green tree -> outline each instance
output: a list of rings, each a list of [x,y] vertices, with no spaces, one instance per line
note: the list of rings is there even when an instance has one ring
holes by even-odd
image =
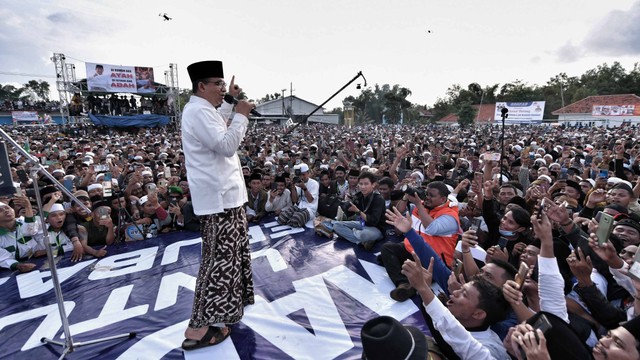
[[[23,86],[23,96],[29,97],[34,101],[49,101],[50,86],[48,82],[44,81],[30,80]]]
[[[450,99],[446,99],[438,98],[434,104],[433,108],[431,110],[433,115],[432,122],[436,122],[450,114],[454,109]]]
[[[465,128],[473,124],[476,116],[476,109],[472,105],[472,104],[468,102],[464,102],[457,107],[456,113],[458,117],[458,123],[460,127]]]
[[[275,100],[281,97],[282,95],[283,94],[277,92],[272,94],[267,94],[260,99],[256,100],[255,102],[259,104],[274,100]]]
[[[401,115],[405,122],[415,121],[419,118],[418,113],[411,109],[415,106],[407,99],[411,94],[411,90],[396,84],[392,86],[385,84],[381,86],[377,84],[372,88],[367,88],[362,91],[358,97],[348,96],[343,100],[352,102],[355,109],[356,119],[356,123],[363,123],[367,122],[382,123],[383,114],[389,123],[399,123]]]
[[[598,95],[599,95],[595,89],[592,89],[585,86],[584,86],[577,89],[576,90],[573,95],[571,99],[571,103],[573,103],[583,99],[589,96]]]
[[[531,86],[524,82],[517,79],[513,82],[505,84],[500,87],[500,91],[496,98],[497,101],[512,102],[520,102],[533,101],[541,98],[541,92],[536,85]]]
[[[0,85],[0,100],[11,100],[9,101],[17,100],[20,98],[24,89],[23,88],[19,88],[19,89],[12,85],[8,84],[6,85]]]
[[[638,91],[637,87],[636,89],[628,88],[630,83],[627,79],[629,75],[627,75],[625,70],[619,62],[615,62],[610,66],[605,63],[585,72],[580,79],[582,86],[595,90],[598,95],[622,94],[631,93]]]

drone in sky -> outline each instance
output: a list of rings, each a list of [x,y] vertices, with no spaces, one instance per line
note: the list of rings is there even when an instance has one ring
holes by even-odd
[[[169,14],[165,13],[160,13],[159,16],[162,17],[164,21],[169,21],[173,19],[167,15]]]

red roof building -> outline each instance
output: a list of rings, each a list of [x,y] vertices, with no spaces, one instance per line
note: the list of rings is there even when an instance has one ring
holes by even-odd
[[[475,124],[493,124],[494,122],[495,110],[496,104],[484,104],[480,105],[471,105],[476,111]],[[444,125],[458,125],[458,117],[456,113],[451,113],[438,121],[437,124]]]
[[[590,96],[557,110],[551,113],[558,116],[558,123],[573,126],[577,125],[590,126],[619,126],[626,123],[640,123],[640,97],[634,94],[621,94],[617,95],[602,95]]]

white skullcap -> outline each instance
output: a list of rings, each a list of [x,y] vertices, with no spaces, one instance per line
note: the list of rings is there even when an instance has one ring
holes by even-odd
[[[552,181],[551,177],[550,177],[546,175],[540,175],[539,177],[538,175],[538,180],[545,180],[549,183],[553,182]]]
[[[411,173],[411,176],[416,175],[420,178],[420,182],[423,182],[424,180],[424,175],[419,171],[415,171]]]
[[[102,185],[100,184],[90,184],[87,188],[88,192],[89,192],[96,189],[102,189]]]
[[[65,211],[65,210],[62,204],[56,203],[54,203],[49,211],[49,214],[60,211]]]

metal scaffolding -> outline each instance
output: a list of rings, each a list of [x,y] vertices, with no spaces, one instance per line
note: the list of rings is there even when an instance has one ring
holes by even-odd
[[[173,123],[176,128],[176,130],[180,129],[181,115],[181,102],[179,85],[178,78],[178,66],[174,63],[169,63],[169,70],[165,72],[165,82],[168,88],[167,94],[168,100],[168,105],[173,108]]]
[[[75,65],[73,64],[66,63],[66,58],[64,54],[54,53],[51,59],[55,65],[56,73],[56,86],[59,94],[60,102],[60,111],[64,124],[68,124],[72,122],[70,116],[69,107],[73,93],[81,91],[75,84],[77,83],[75,71]]]

